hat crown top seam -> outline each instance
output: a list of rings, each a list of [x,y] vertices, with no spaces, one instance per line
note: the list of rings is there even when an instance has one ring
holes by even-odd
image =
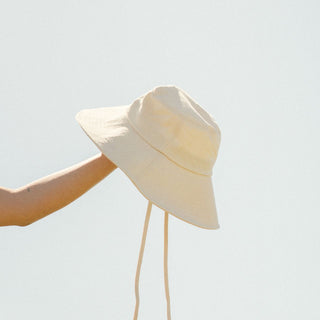
[[[142,137],[153,147],[162,153],[174,162],[187,169],[193,172],[204,175],[211,176],[213,166],[216,160],[220,143],[220,131],[217,125],[211,116],[207,113],[188,96],[181,90],[175,87],[158,87],[136,99],[130,106],[127,115],[129,122],[139,134]],[[203,115],[211,118],[208,121],[204,119]]]

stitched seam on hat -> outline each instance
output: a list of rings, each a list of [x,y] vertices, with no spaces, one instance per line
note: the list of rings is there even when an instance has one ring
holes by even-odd
[[[210,175],[199,173],[183,166],[170,158],[164,153],[160,150],[152,145],[149,141],[147,141],[133,124],[129,118],[127,114],[126,113],[126,117],[128,121],[136,133],[150,146],[155,150],[162,154],[163,155],[170,161],[185,170],[189,171],[194,174],[203,176],[207,177],[211,177],[212,175],[211,173]],[[149,163],[149,164],[144,167],[147,168],[153,163],[154,157]],[[169,144],[170,141],[169,140],[165,146]]]

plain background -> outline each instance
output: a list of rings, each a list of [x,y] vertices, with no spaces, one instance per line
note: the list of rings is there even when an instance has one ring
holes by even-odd
[[[158,85],[173,84],[183,89],[214,116],[221,129],[222,141],[213,176],[220,228],[214,231],[200,229],[172,217],[169,221],[169,273],[172,302],[172,316],[173,320],[216,319],[223,320],[320,319],[318,303],[320,291],[319,226],[320,155],[319,148],[320,87],[319,2],[297,0],[143,1],[60,0],[56,1],[0,1],[0,122],[1,156],[0,184],[4,187],[16,188],[100,153],[73,118],[83,108],[129,104],[137,97]],[[7,320],[34,319],[105,319],[120,320],[132,318],[134,309],[134,278],[147,202],[121,170],[117,170],[83,196],[65,208],[25,228],[13,226],[0,228],[0,318]],[[139,319],[165,320],[165,305],[162,262],[163,248],[163,211],[153,206],[141,278],[141,310]]]

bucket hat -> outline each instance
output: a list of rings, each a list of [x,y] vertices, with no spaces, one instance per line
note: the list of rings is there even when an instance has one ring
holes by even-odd
[[[152,204],[164,210],[164,260],[165,284],[167,303],[167,317],[171,320],[167,265],[168,249],[168,218],[169,214],[198,227],[208,229],[219,229],[219,225],[212,181],[212,171],[217,157],[221,139],[221,131],[213,116],[206,111],[188,94],[184,90],[173,85],[167,85],[156,87],[137,98],[131,104],[108,107],[92,108],[82,110],[76,115],[76,119],[84,131],[106,157],[124,172],[144,197],[148,200],[148,204],[140,250],[135,282],[136,304],[134,319],[137,319],[139,306],[139,277]]]

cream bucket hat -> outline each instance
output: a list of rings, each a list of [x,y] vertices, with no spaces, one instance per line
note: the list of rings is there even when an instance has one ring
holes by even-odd
[[[134,319],[137,319],[139,304],[138,282],[152,203],[165,211],[164,257],[165,277],[165,284],[167,303],[167,317],[171,320],[167,269],[168,239],[168,217],[169,213],[182,220],[202,228],[218,230],[219,226],[212,182],[212,169],[217,157],[221,138],[221,132],[214,118],[183,90],[173,85],[156,87],[134,100],[130,105],[126,105],[88,109],[82,110],[76,115],[76,119],[85,132],[101,151],[105,155],[124,172],[148,201],[148,205],[136,276],[136,306]]]

